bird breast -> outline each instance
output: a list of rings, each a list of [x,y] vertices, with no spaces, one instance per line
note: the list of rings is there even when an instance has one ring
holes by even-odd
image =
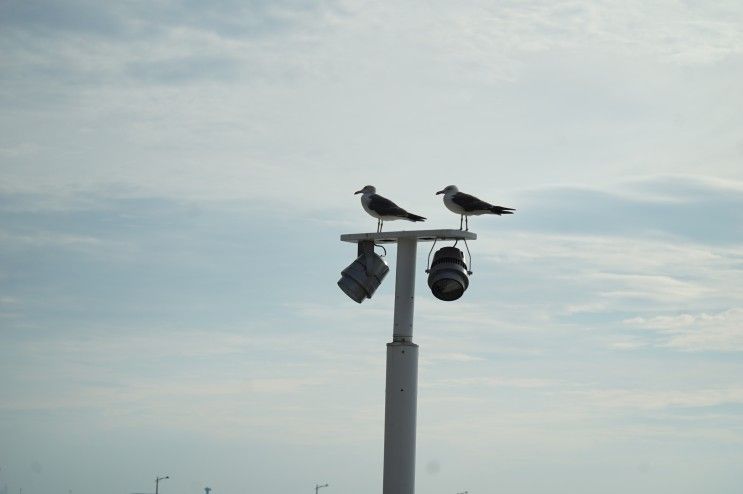
[[[452,194],[446,193],[444,196],[443,201],[446,207],[451,211],[457,214],[465,214],[464,209],[460,206],[453,202],[452,198]]]
[[[371,201],[371,198],[369,194],[362,194],[361,199],[361,203],[364,210],[370,215],[375,218],[379,219],[382,217],[370,208],[369,205]]]

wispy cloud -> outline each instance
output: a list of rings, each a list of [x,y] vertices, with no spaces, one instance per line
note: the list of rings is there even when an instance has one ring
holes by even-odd
[[[636,317],[624,321],[627,325],[661,332],[665,338],[665,345],[671,348],[687,351],[709,351],[738,352],[743,351],[743,309],[735,308],[721,312],[709,314],[704,312],[695,314],[684,313],[672,315],[664,315],[652,317]]]
[[[648,391],[644,390],[610,389],[593,390],[574,393],[585,398],[594,405],[614,409],[632,408],[637,409],[692,408],[701,408],[732,404],[743,404],[743,388],[734,388],[693,390],[687,391],[665,390],[658,390]]]

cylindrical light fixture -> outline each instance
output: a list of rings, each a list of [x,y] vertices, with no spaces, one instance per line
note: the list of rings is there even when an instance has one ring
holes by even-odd
[[[451,301],[459,299],[467,289],[469,283],[467,266],[464,260],[464,256],[463,252],[455,247],[445,247],[438,250],[434,255],[433,261],[429,269],[428,284],[434,296],[440,300]]]
[[[337,283],[343,292],[353,300],[360,304],[366,298],[371,298],[373,294],[379,286],[389,271],[389,267],[383,259],[373,251],[374,243],[359,243],[359,256],[354,262],[342,271],[340,280]]]

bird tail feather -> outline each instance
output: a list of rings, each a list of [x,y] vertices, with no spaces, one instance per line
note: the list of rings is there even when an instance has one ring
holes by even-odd
[[[498,206],[494,206],[491,208],[491,212],[498,215],[509,214],[514,214],[515,209],[513,208],[504,207]]]
[[[406,216],[408,220],[416,222],[420,221],[424,221],[427,219],[426,218],[412,213],[408,213],[407,216]]]

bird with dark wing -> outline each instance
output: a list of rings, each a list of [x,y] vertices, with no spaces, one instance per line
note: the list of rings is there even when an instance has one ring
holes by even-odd
[[[403,219],[416,222],[421,221],[426,221],[424,217],[408,212],[390,200],[376,193],[376,189],[373,185],[368,185],[353,194],[362,194],[361,199],[362,206],[367,213],[377,219],[377,232],[381,232],[384,221],[389,221]]]
[[[460,230],[463,229],[463,220],[464,222],[468,231],[468,217],[472,215],[493,214],[498,215],[513,214],[515,209],[491,204],[481,200],[474,196],[462,192],[454,185],[449,185],[435,194],[444,194],[443,201],[446,207],[451,211],[460,215]]]

